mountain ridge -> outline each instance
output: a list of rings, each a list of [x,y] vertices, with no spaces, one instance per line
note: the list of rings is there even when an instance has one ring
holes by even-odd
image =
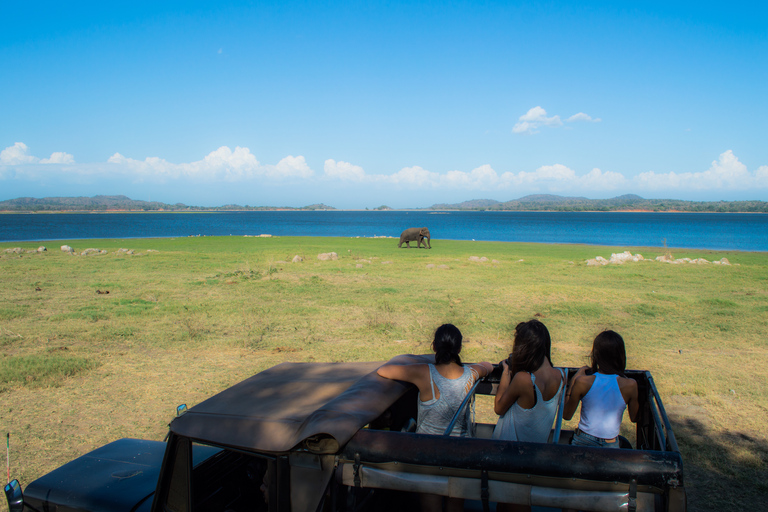
[[[635,194],[628,194],[606,199],[594,199],[543,194],[534,194],[507,201],[488,199],[474,199],[458,203],[438,203],[425,208],[401,208],[407,210],[506,211],[623,211],[676,212],[768,213],[768,201],[689,201],[674,199],[647,199]],[[73,212],[77,211],[96,212],[120,211],[139,212],[249,211],[282,210],[310,211],[315,210],[335,210],[337,208],[320,203],[300,207],[280,206],[255,206],[231,204],[212,207],[189,206],[182,203],[170,204],[154,201],[135,200],[123,195],[99,195],[91,197],[80,196],[72,197],[46,197],[42,198],[24,197],[0,201],[0,211],[11,212]],[[398,210],[385,206],[381,206],[372,210]]]

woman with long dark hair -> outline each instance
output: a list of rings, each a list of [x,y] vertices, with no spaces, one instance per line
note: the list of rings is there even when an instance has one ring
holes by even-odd
[[[580,421],[570,444],[576,445],[619,448],[618,436],[624,412],[627,408],[631,422],[635,422],[639,407],[637,382],[633,379],[623,376],[626,366],[626,354],[624,340],[619,334],[611,330],[607,330],[600,333],[594,340],[590,356],[591,366],[584,366],[575,375],[566,394],[567,398],[563,416],[565,420],[570,420],[581,402]]]
[[[417,424],[416,433],[443,435],[475,381],[484,377],[492,371],[493,367],[491,363],[463,364],[459,356],[462,344],[462,334],[453,324],[443,324],[436,330],[432,347],[435,354],[435,364],[388,364],[378,368],[378,373],[381,377],[409,382],[417,386],[419,390]],[[421,497],[421,509],[435,511],[443,509],[443,496],[424,494]],[[469,437],[469,414],[460,415],[450,434],[452,436]],[[463,511],[463,499],[453,498],[445,498],[447,511]]]
[[[564,378],[562,373],[553,367],[551,360],[551,337],[546,327],[539,321],[534,319],[527,322],[522,322],[516,325],[512,352],[507,360],[502,362],[503,371],[495,398],[494,409],[500,417],[494,430],[493,439],[499,439],[533,442],[546,442],[553,424],[563,389]]]

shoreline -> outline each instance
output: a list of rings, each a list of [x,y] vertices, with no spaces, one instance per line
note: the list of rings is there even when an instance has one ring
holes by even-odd
[[[30,244],[74,242],[103,241],[109,242],[147,240],[168,240],[198,238],[266,238],[273,239],[288,238],[311,239],[336,239],[347,240],[352,239],[375,240],[381,239],[395,242],[399,237],[382,235],[366,236],[349,236],[297,235],[247,234],[245,235],[183,235],[161,236],[123,237],[97,238],[72,238],[50,239],[20,240],[0,240],[0,252],[9,248],[5,244]],[[586,247],[604,248],[619,252],[630,251],[691,251],[711,253],[740,253],[755,254],[768,253],[768,251],[739,249],[663,246],[637,245],[615,245],[563,242],[513,241],[485,240],[465,240],[444,238],[439,240],[450,242],[529,245]]]
[[[199,210],[136,210],[118,209],[96,210],[33,210],[29,211],[9,210],[0,210],[0,215],[15,215],[78,214],[166,214],[224,213],[248,213],[271,212],[322,212],[326,213],[339,212],[365,212],[376,213],[399,212],[437,213],[443,214],[460,213],[592,213],[602,213],[606,214],[617,213],[681,214],[745,214],[766,215],[768,212],[731,211],[723,212],[705,211],[667,210],[662,211],[642,209],[592,210],[476,210],[469,209],[459,210],[403,209],[375,210],[363,209],[306,209],[274,208],[270,209],[231,210],[223,209]]]

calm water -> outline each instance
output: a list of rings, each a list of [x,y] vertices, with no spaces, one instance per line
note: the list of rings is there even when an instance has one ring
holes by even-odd
[[[340,236],[351,237],[396,236],[407,227],[428,226],[435,241],[441,239],[591,244],[621,247],[642,246],[661,247],[665,239],[669,247],[723,250],[768,251],[768,215],[744,214],[520,212],[456,212],[444,213],[391,211],[387,212],[357,211],[268,211],[262,212],[171,213],[19,214],[0,214],[0,241],[67,240],[76,239],[170,237],[202,235],[212,236],[272,234],[278,236]]]

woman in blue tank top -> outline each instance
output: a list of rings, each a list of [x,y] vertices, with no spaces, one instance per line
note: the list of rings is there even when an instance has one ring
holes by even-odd
[[[435,364],[388,364],[379,368],[377,372],[382,377],[409,382],[417,386],[419,393],[418,404],[417,433],[443,435],[453,417],[475,381],[484,377],[494,369],[490,362],[463,365],[459,356],[461,350],[462,336],[458,328],[451,324],[444,324],[436,330],[432,347],[435,354]],[[442,496],[432,495],[421,495],[421,510],[442,510]],[[450,434],[452,436],[468,436],[469,427],[466,415],[461,415]],[[446,510],[463,510],[463,499],[446,498]]]
[[[639,407],[637,382],[633,379],[623,376],[626,365],[626,353],[623,339],[618,333],[608,330],[599,334],[594,340],[591,355],[591,367],[584,366],[575,375],[566,394],[566,401],[563,418],[570,421],[581,402],[580,422],[570,443],[574,445],[619,448],[618,438],[624,410],[628,410],[630,420],[635,423]],[[591,375],[586,374],[591,369]]]

